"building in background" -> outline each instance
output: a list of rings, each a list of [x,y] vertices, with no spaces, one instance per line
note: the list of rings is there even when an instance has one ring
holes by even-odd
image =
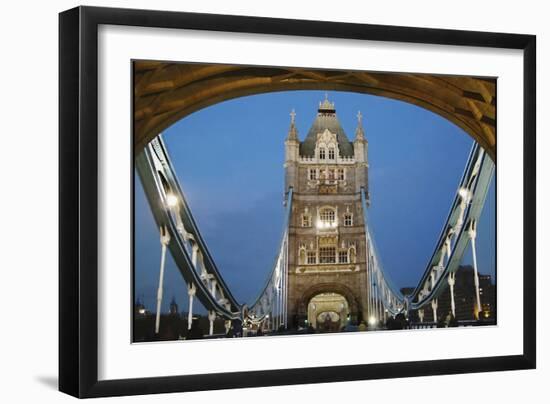
[[[474,280],[474,270],[472,266],[467,265],[465,266],[460,266],[456,272],[454,289],[455,311],[456,320],[461,321],[469,321],[476,320],[476,296]],[[479,320],[490,323],[496,321],[496,287],[490,275],[479,274],[479,284],[481,308],[479,315]],[[451,312],[451,298],[448,286],[441,294],[438,299],[438,306],[437,310],[438,320],[444,321]],[[421,310],[423,311],[423,322],[433,322],[434,316],[430,304],[426,304]],[[420,322],[419,312],[415,310],[408,314],[412,322]],[[413,288],[402,288],[401,291],[404,295],[412,293]]]
[[[175,297],[173,297],[171,301],[169,311],[170,315],[177,316],[179,316],[178,305],[175,300]]]

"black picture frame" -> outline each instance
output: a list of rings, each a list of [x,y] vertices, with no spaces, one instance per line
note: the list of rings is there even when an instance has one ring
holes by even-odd
[[[78,7],[59,14],[59,306],[59,390],[80,398],[298,384],[480,372],[536,368],[536,363],[536,79],[536,36],[528,35],[358,24],[159,11],[86,7]],[[413,43],[518,49],[523,51],[524,68],[523,111],[524,182],[523,195],[524,234],[523,239],[523,351],[522,355],[341,366],[193,375],[98,381],[98,136],[98,27],[102,24],[149,27],[334,38]]]

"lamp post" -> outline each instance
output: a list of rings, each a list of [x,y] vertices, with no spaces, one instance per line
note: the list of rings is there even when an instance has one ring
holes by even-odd
[[[214,331],[214,322],[216,318],[216,312],[212,310],[213,311],[209,311],[208,315],[209,323],[209,335],[212,336]]]
[[[455,309],[455,301],[454,292],[455,278],[455,274],[453,273],[449,273],[448,280],[448,284],[450,289],[451,305],[451,311],[454,318],[456,318]]]
[[[477,233],[476,230],[476,221],[471,221],[468,231],[468,235],[471,242],[472,256],[474,271],[474,280],[476,299],[476,309],[475,314],[476,320],[479,320],[479,313],[481,310],[480,294],[479,287],[479,279],[477,263],[476,250],[476,246],[475,241]]]
[[[160,317],[161,307],[163,295],[163,284],[165,264],[165,259],[167,246],[170,241],[170,235],[167,228],[164,226],[160,228],[161,255],[160,270],[159,279],[159,283],[157,291],[157,302],[155,326],[155,333],[158,334],[160,326]]]
[[[437,313],[438,303],[437,299],[433,299],[431,302],[431,306],[433,311],[433,319],[436,324],[437,324],[438,320],[437,317]]]
[[[188,330],[190,330],[192,325],[193,307],[193,299],[196,293],[196,288],[194,284],[190,283],[187,288],[188,292],[189,299],[188,318]]]
[[[170,235],[167,226],[160,226],[161,259],[159,274],[159,282],[157,292],[157,305],[156,309],[155,330],[155,334],[159,334],[160,324],[160,317],[163,295],[163,285],[165,265],[165,259],[167,247],[170,241]],[[165,202],[168,209],[177,209],[178,203],[178,199],[171,191],[166,194]]]

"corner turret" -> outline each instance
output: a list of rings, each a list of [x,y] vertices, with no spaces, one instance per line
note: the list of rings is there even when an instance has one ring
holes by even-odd
[[[291,119],[289,131],[285,143],[285,161],[284,165],[285,169],[285,195],[289,190],[289,188],[295,186],[297,171],[297,166],[299,159],[299,150],[300,144],[297,130],[295,122],[296,114],[294,108],[290,114]]]
[[[363,116],[359,110],[357,116],[357,127],[355,133],[355,138],[353,142],[354,154],[356,165],[356,192],[360,192],[362,186],[363,188],[364,186],[367,197],[367,201],[370,205],[370,198],[368,188],[368,142],[365,136],[362,120]]]

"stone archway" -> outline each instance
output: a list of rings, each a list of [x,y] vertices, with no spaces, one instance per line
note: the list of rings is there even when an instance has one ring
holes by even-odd
[[[134,62],[134,123],[135,149],[138,154],[145,145],[165,129],[182,118],[198,110],[223,101],[244,96],[269,92],[292,90],[334,90],[373,94],[403,101],[417,105],[440,115],[462,128],[484,148],[494,160],[496,155],[496,80],[491,78],[418,74],[398,74],[358,71],[228,65],[171,63],[150,61]]]
[[[314,296],[309,300],[307,311],[307,322],[315,329],[323,331],[339,331],[342,327],[346,325],[349,314],[349,305],[346,298],[343,295],[332,292],[327,293],[321,293]]]
[[[343,283],[331,282],[329,283],[320,283],[312,285],[301,294],[301,297],[297,305],[298,312],[301,313],[307,318],[310,310],[310,304],[314,299],[315,297],[323,295],[330,295],[341,296],[346,301],[345,316],[347,321],[348,316],[355,319],[360,316],[360,307],[359,302],[353,291]],[[334,311],[338,312],[337,310],[326,308],[325,312]]]

